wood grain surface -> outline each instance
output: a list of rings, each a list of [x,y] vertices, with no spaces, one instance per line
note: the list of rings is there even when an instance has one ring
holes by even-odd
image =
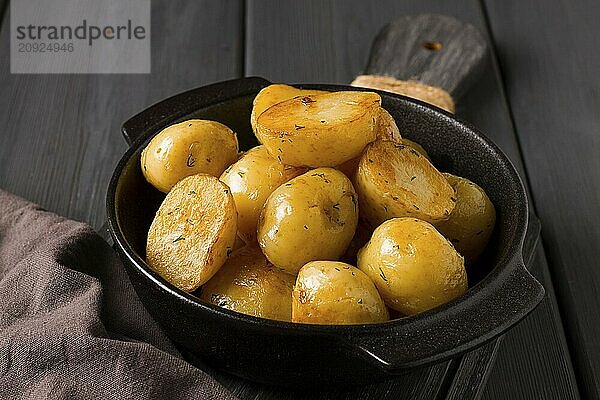
[[[0,125],[3,129],[0,135],[0,187],[41,204],[50,210],[74,219],[86,221],[97,228],[104,222],[106,189],[113,169],[126,147],[120,133],[120,126],[124,120],[158,100],[184,90],[217,81],[241,76],[242,35],[241,26],[243,7],[240,1],[204,1],[188,2],[152,1],[152,73],[147,75],[11,75],[9,61],[9,34],[8,11],[4,17],[0,39]]]
[[[321,393],[322,399],[444,399],[480,398],[487,399],[577,399],[580,392],[590,399],[598,395],[600,370],[600,343],[597,335],[600,273],[594,262],[600,258],[600,222],[594,206],[600,203],[600,138],[597,131],[600,106],[594,41],[598,34],[596,5],[589,0],[577,3],[553,1],[547,7],[533,1],[486,2],[484,8],[478,0],[451,1],[382,0],[375,3],[356,0],[259,1],[243,0],[173,2],[157,0],[152,2],[152,74],[143,75],[9,75],[9,14],[3,13],[0,42],[0,187],[42,204],[45,208],[98,227],[103,223],[105,192],[112,170],[126,146],[118,130],[123,121],[146,106],[175,93],[212,82],[247,75],[260,75],[273,81],[347,83],[365,69],[371,43],[379,29],[396,16],[430,13],[448,14],[475,25],[489,41],[491,52],[481,79],[458,104],[458,115],[480,128],[505,151],[530,186],[530,195],[542,221],[543,237],[531,270],[546,286],[547,298],[525,321],[505,335],[503,342],[479,349],[467,358],[413,373],[414,384],[400,384],[400,380],[362,388]],[[260,387],[220,373],[215,373],[235,394],[251,399],[314,399],[316,395]]]
[[[544,242],[551,271],[582,391],[589,398],[598,398],[600,394],[600,315],[597,311],[600,307],[600,214],[597,209],[600,204],[600,77],[598,69],[600,59],[596,51],[599,28],[600,6],[597,1],[588,0],[568,2],[554,0],[541,3],[530,1],[504,3],[485,1],[495,44],[501,57],[501,68],[513,117],[525,158],[525,163],[533,194],[533,200],[542,222]]]

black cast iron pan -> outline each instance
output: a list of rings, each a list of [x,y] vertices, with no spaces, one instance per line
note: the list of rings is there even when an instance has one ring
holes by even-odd
[[[271,83],[264,79],[253,77],[222,82],[188,91],[162,101],[137,114],[123,125],[123,133],[130,146],[116,167],[107,193],[107,209],[111,234],[138,296],[155,319],[178,346],[217,368],[254,381],[287,386],[306,386],[337,384],[362,384],[391,378],[414,368],[432,364],[468,351],[500,335],[530,312],[542,300],[544,289],[527,271],[523,262],[523,244],[528,218],[527,200],[522,183],[512,164],[496,145],[470,125],[439,109],[399,95],[381,92],[382,104],[394,117],[403,136],[421,143],[439,169],[469,178],[484,188],[497,209],[497,227],[482,261],[471,269],[468,292],[451,302],[424,313],[380,324],[344,326],[328,326],[296,324],[267,320],[241,314],[202,302],[196,297],[176,288],[149,269],[144,260],[147,230],[164,196],[145,181],[140,168],[140,153],[149,140],[164,127],[189,118],[204,118],[222,122],[237,132],[241,149],[247,149],[257,144],[249,124],[252,101],[257,92]],[[349,90],[348,86],[312,84],[296,86],[330,91]],[[442,35],[440,41],[450,40]]]

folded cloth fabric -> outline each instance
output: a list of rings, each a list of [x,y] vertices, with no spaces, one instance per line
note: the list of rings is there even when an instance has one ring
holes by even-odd
[[[177,351],[140,303],[117,257],[109,245],[88,226],[52,214],[29,202],[0,190],[0,399],[72,398],[77,399],[232,399],[236,398],[210,376],[181,359]]]

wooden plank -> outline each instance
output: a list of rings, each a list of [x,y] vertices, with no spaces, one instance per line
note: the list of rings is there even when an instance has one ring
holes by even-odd
[[[473,24],[485,34],[487,27],[478,1],[461,2],[460,6],[451,1],[378,1],[375,8],[371,3],[356,1],[307,1],[300,3],[295,2],[251,1],[248,6],[247,24],[246,73],[250,75],[260,75],[273,81],[290,82],[324,82],[345,83],[361,72],[368,57],[371,40],[382,26],[395,16],[432,12],[448,14]],[[509,156],[524,176],[519,149],[495,61],[493,58],[481,80],[462,102],[459,109],[459,115],[472,122],[494,140]],[[502,351],[513,365],[529,357],[534,358],[542,354],[548,358],[556,358],[555,362],[537,366],[538,370],[530,377],[541,385],[568,379],[572,374],[559,315],[549,304],[556,304],[551,292],[548,299],[536,312],[541,315],[535,328],[540,332],[553,331],[555,335],[544,335],[535,349],[513,345],[502,345]],[[518,386],[488,387],[488,392],[493,391],[498,397],[517,398],[523,394]],[[543,259],[537,261],[536,267],[548,272]],[[515,336],[516,344],[529,343],[520,336]],[[501,368],[508,380],[514,379],[514,375],[506,374],[509,368]],[[366,398],[373,398],[367,390],[360,394]],[[401,390],[399,384],[394,390]],[[283,54],[274,58],[273,54]]]
[[[485,1],[495,43],[502,55],[501,66],[516,128],[522,146],[535,204],[543,227],[543,238],[569,341],[582,393],[589,398],[600,398],[600,336],[597,331],[600,324],[600,270],[597,263],[600,258],[600,215],[597,208],[600,203],[600,136],[597,131],[600,124],[600,77],[597,72],[600,59],[596,51],[592,51],[600,34],[598,19],[600,4],[592,0],[566,3],[554,0],[541,5],[536,1],[504,2]]]
[[[152,2],[152,73],[145,75],[11,75],[9,64],[9,32],[6,14],[0,37],[0,117],[0,187],[39,203],[52,211],[99,227],[105,219],[105,192],[112,170],[126,147],[120,133],[120,124],[133,114],[160,99],[184,90],[212,82],[242,76],[242,25],[243,5],[239,0],[218,1],[205,0],[190,2]]]
[[[530,317],[518,325],[505,336],[498,354],[497,362],[492,368],[488,383],[483,393],[483,399],[504,399],[509,398],[532,399],[576,399],[580,398],[577,384],[570,358],[563,356],[568,352],[562,331],[542,329],[547,326],[545,321],[558,313],[556,302],[550,300],[555,298],[551,280],[547,269],[539,268],[546,263],[545,254],[540,244],[532,271],[533,275],[543,283],[547,291],[548,295]],[[553,379],[534,379],[549,371]],[[558,346],[546,347],[547,342],[557,343]],[[556,370],[562,370],[567,372],[562,374],[552,373]],[[513,393],[512,397],[507,397],[505,393]],[[517,359],[516,354],[521,354]]]

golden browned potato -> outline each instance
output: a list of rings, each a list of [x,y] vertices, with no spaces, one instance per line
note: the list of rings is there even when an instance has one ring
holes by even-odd
[[[455,194],[453,189],[440,172],[424,157],[411,147],[389,141],[378,140],[368,146],[360,160],[355,183],[358,194],[362,218],[374,227],[391,218],[409,216],[415,217],[430,222],[436,222],[447,219],[454,208],[455,200]]]
[[[321,324],[359,324],[383,322],[389,319],[388,311],[372,281],[360,270],[346,263],[330,261],[312,261],[303,266],[298,275],[294,288],[292,300],[292,321],[300,323]]]
[[[385,109],[381,108],[379,117],[376,129],[377,133],[377,139],[390,140],[398,143],[402,143],[402,138],[393,118]],[[336,168],[345,174],[353,183],[360,159],[361,154],[337,166]]]
[[[234,164],[225,171],[220,180],[230,187],[235,202],[238,215],[238,234],[247,244],[256,240],[257,223],[261,211],[268,196],[278,187],[292,178],[304,173],[307,169],[283,165],[269,155],[263,145],[252,148],[247,152]]]
[[[258,241],[266,257],[276,266],[291,274],[296,274],[305,263],[316,260],[335,260],[342,256],[351,240],[357,226],[358,212],[356,194],[351,183],[345,175],[333,168],[318,168],[292,179],[275,190],[269,197],[261,213],[258,224]]]
[[[494,228],[496,218],[494,206],[482,188],[465,178],[460,177],[445,173],[444,175],[456,192],[456,205],[448,220],[436,223],[436,228],[448,239],[452,242],[454,246],[465,258],[468,264],[475,262],[481,254],[488,242]]]
[[[247,246],[234,252],[219,270],[201,289],[201,299],[219,306],[242,313],[264,318],[285,321],[291,321],[291,298],[295,280],[294,276],[284,273],[272,265],[264,256],[258,246]]]
[[[377,139],[388,140],[393,141],[399,143],[402,139],[398,128],[396,124],[394,119],[388,111],[381,107],[377,127]]]
[[[400,143],[409,146],[414,149],[421,155],[431,162],[431,159],[428,154],[422,146],[418,143],[405,138],[403,138],[398,142]]]
[[[193,291],[210,279],[226,260],[235,242],[237,217],[233,198],[228,187],[213,176],[204,174],[197,174],[185,178],[175,185],[165,198],[156,214],[148,233],[146,251],[146,260],[151,269],[182,290],[189,292]]]
[[[324,166],[336,166],[359,155],[366,145],[375,140],[377,121],[379,116],[381,99],[378,94],[370,92],[343,91],[339,92],[316,94],[297,97],[275,104],[258,116],[256,130],[256,135],[259,141],[264,144],[270,154],[286,165],[317,167]]]
[[[215,121],[192,119],[168,127],[164,129],[154,137],[142,152],[141,157],[141,165],[143,173],[147,181],[159,190],[166,193],[179,181],[185,177],[199,173],[204,173],[218,177],[231,164],[237,160],[238,154],[238,141],[235,133],[226,126]]]
[[[326,93],[325,91],[317,90],[307,90],[295,88],[295,87],[283,84],[272,84],[262,89],[256,96],[253,102],[253,106],[251,114],[251,125],[254,132],[256,132],[256,123],[258,116],[264,112],[267,109],[273,105],[297,96],[322,93]]]
[[[358,267],[373,280],[386,304],[390,307],[406,315],[411,315],[425,311],[447,302],[463,294],[467,289],[467,279],[463,258],[445,238],[429,223],[413,218],[395,218],[385,222],[375,230],[371,239],[358,255]]]

